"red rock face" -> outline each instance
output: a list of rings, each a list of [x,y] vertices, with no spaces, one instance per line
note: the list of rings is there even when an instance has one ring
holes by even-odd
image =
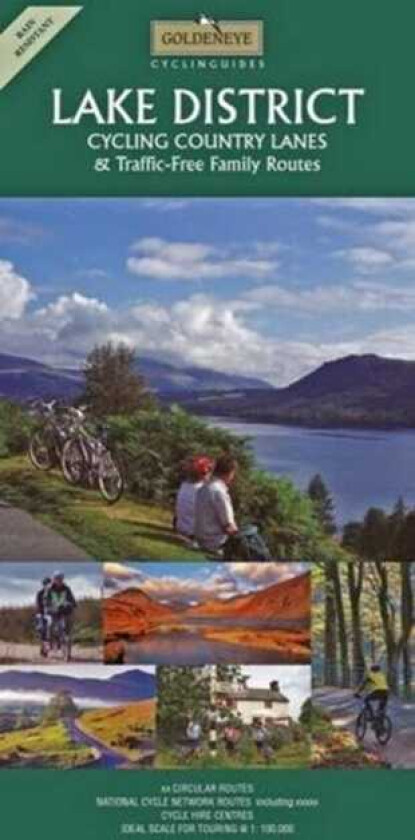
[[[139,589],[129,589],[107,598],[104,603],[104,616],[103,621],[104,639],[126,636],[139,636],[146,632],[152,623],[175,615],[173,610],[149,597]]]
[[[188,610],[186,614],[190,616],[225,616],[246,617],[262,619],[282,619],[307,620],[310,616],[311,580],[309,572],[289,580],[274,584],[257,593],[233,598],[226,601],[220,600],[211,600],[203,604]]]
[[[268,620],[307,620],[310,616],[310,574],[306,573],[280,583],[276,583],[254,594],[239,596],[226,600],[212,599],[195,607],[179,611],[157,601],[147,595],[141,589],[130,589],[107,598],[104,603],[104,638],[108,641],[129,637],[138,637],[144,634],[153,626],[167,619],[184,619],[198,616],[210,618],[227,617],[238,619],[246,618]]]

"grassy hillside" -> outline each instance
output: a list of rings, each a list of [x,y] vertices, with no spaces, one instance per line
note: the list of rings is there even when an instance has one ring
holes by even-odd
[[[84,765],[94,758],[94,754],[90,748],[73,744],[70,739],[63,724],[59,723],[53,725],[43,726],[37,726],[20,731],[14,731],[0,735],[0,766],[22,767],[28,764],[46,768],[69,769]]]
[[[108,747],[112,748],[123,754],[130,760],[138,761],[142,753],[140,743],[143,738],[148,738],[154,733],[156,704],[154,700],[147,700],[124,706],[102,710],[86,711],[77,721],[78,727],[84,732],[97,738]]]
[[[192,550],[186,549],[172,531],[170,511],[154,504],[144,503],[125,497],[117,505],[109,506],[103,502],[98,493],[69,486],[59,472],[45,474],[34,470],[25,455],[11,458],[0,459],[0,475],[1,497],[10,503],[25,510],[81,547],[91,556],[102,561],[117,561],[122,558],[181,560],[201,559],[202,555]]]
[[[137,411],[131,415],[109,418],[109,444],[126,468],[129,491],[115,506],[108,506],[95,490],[70,487],[58,471],[45,474],[37,472],[21,452],[24,448],[21,437],[16,441],[12,433],[15,425],[11,418],[16,407],[8,405],[0,400],[0,431],[4,431],[6,446],[0,453],[0,477],[1,497],[31,513],[82,548],[92,557],[106,561],[124,559],[202,560],[202,554],[185,547],[172,530],[174,499],[183,474],[183,464],[192,456],[203,453],[215,458],[224,453],[230,453],[238,463],[237,479],[231,490],[238,523],[256,523],[264,537],[274,558],[284,560],[322,561],[328,559],[347,559],[347,555],[329,535],[325,534],[311,499],[290,481],[258,469],[248,440],[207,424],[179,409],[164,410],[156,407]],[[158,455],[160,461],[144,458],[147,449]],[[20,429],[26,418],[22,415],[21,421],[17,418],[15,422]],[[160,484],[160,462],[163,466],[163,477]]]

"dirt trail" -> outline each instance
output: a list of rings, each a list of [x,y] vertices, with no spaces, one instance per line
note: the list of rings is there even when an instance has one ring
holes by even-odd
[[[393,696],[388,703],[388,712],[393,722],[393,732],[391,740],[384,748],[377,743],[373,731],[367,734],[364,743],[365,749],[379,756],[394,768],[401,769],[415,768],[415,703],[405,702]],[[316,702],[325,708],[331,713],[333,722],[336,726],[354,732],[355,721],[360,707],[351,690],[331,687],[314,689],[313,697]]]
[[[46,659],[40,655],[39,645],[25,644],[20,644],[5,642],[0,640],[0,664],[20,664],[24,663],[39,664],[55,664],[62,663],[63,659],[62,655],[57,652],[50,653]],[[103,658],[102,650],[100,646],[92,647],[81,647],[75,644],[72,649],[72,661],[76,663],[102,662]]]

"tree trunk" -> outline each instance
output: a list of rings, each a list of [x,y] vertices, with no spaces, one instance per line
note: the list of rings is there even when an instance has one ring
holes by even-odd
[[[353,561],[347,563],[347,573],[349,597],[351,610],[352,650],[352,679],[354,685],[359,685],[363,677],[365,669],[365,664],[360,606],[361,597],[364,577],[364,566],[363,562],[357,563]]]
[[[336,615],[336,604],[333,583],[330,574],[329,567],[331,564],[327,563],[325,566],[325,615],[324,638],[324,679],[325,685],[337,685],[338,681],[337,668],[337,637],[336,630],[337,626]]]
[[[351,681],[349,658],[349,650],[347,632],[347,626],[343,602],[342,585],[338,562],[331,564],[331,574],[333,582],[333,586],[336,606],[337,624],[340,653],[341,671],[341,685],[344,687],[350,687]]]
[[[410,642],[414,619],[413,618],[413,608],[414,604],[413,600],[412,581],[411,573],[415,567],[415,564],[404,560],[400,565],[401,569],[401,616],[402,638],[401,646],[402,656],[403,680],[403,691],[405,699],[411,699],[412,679],[412,666],[410,646]]]
[[[396,642],[395,615],[392,606],[389,594],[389,586],[387,565],[381,561],[376,561],[375,566],[378,574],[380,585],[378,591],[378,600],[385,640],[387,659],[387,674],[390,689],[396,694],[399,690],[399,647]]]

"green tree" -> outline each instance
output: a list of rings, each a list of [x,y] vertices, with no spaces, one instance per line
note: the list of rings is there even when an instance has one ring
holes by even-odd
[[[158,689],[157,730],[161,743],[174,745],[184,738],[189,719],[194,718],[206,729],[208,725],[210,708],[211,688],[211,669],[188,667],[174,668],[167,666],[161,666],[158,670]]]
[[[308,487],[308,494],[312,502],[317,517],[320,522],[325,533],[332,536],[336,531],[335,512],[334,502],[324,481],[320,474],[316,474],[311,480]]]
[[[98,418],[111,415],[130,415],[139,409],[148,407],[152,400],[144,379],[137,371],[135,354],[133,350],[122,344],[115,345],[110,342],[103,345],[95,347],[87,357],[84,371],[85,379],[85,392],[83,398]]]
[[[361,553],[364,558],[371,561],[382,561],[386,559],[389,533],[389,527],[388,518],[382,509],[374,508],[370,508],[367,512],[363,522],[361,534]]]
[[[78,709],[69,691],[61,691],[53,696],[46,707],[43,716],[43,723],[48,724],[56,722],[65,718],[72,718],[76,717],[78,713]]]

